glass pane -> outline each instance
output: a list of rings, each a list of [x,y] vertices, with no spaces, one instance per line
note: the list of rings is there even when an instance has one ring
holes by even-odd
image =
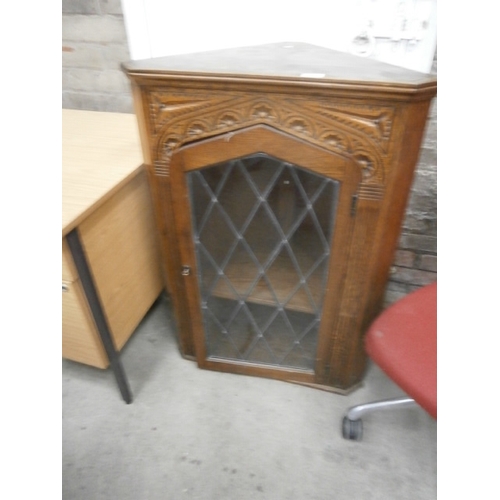
[[[236,360],[265,365],[306,369],[314,369],[319,325],[326,282],[339,185],[337,181],[313,173],[301,167],[260,153],[187,173],[192,209],[194,239],[197,258],[207,353],[209,358]]]

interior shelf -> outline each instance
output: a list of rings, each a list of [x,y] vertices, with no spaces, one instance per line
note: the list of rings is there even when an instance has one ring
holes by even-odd
[[[286,250],[279,254],[265,274],[258,279],[257,283],[253,286],[258,274],[258,269],[255,263],[246,252],[241,251],[234,254],[230,262],[224,270],[225,278],[220,277],[211,292],[214,296],[229,299],[236,299],[243,297],[245,301],[274,307],[277,307],[277,300],[283,308],[307,313],[316,314],[319,308],[323,287],[323,278],[317,268],[303,284]],[[299,252],[295,249],[295,256],[303,268],[309,268],[314,265],[314,260],[309,257],[306,252]],[[320,264],[319,271],[324,268]],[[290,295],[295,292],[290,299]]]

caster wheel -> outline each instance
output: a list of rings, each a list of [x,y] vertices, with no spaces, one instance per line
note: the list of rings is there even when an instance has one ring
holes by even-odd
[[[354,440],[359,441],[362,437],[362,419],[356,420],[350,420],[347,416],[343,418],[342,429],[342,434],[344,439]]]

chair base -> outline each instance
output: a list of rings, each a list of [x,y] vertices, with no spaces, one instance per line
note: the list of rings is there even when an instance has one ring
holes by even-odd
[[[417,404],[414,399],[407,397],[400,397],[391,399],[368,403],[358,405],[350,408],[346,413],[343,419],[342,426],[342,434],[345,439],[360,441],[362,438],[363,427],[361,417],[366,414],[375,411],[396,408],[394,407],[401,408],[417,406]]]

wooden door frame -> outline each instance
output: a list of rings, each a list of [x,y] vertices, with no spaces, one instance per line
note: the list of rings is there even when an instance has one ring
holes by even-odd
[[[318,369],[322,371],[328,358],[329,337],[340,302],[354,220],[350,210],[361,181],[360,167],[349,157],[327,150],[267,125],[256,125],[185,145],[172,154],[170,168],[170,194],[172,202],[174,233],[178,242],[181,264],[192,271],[184,277],[185,295],[193,335],[197,362],[201,368],[251,375],[303,383],[314,384],[324,379],[324,373],[318,373]],[[315,370],[307,370],[264,365],[237,360],[220,360],[207,359],[203,318],[200,306],[201,300],[195,251],[192,235],[191,207],[186,176],[188,172],[256,153],[263,153],[340,182],[339,198],[335,215],[335,224],[331,244],[331,252],[328,267],[328,279],[324,297],[321,322],[318,337]],[[328,307],[323,306],[335,295]]]

